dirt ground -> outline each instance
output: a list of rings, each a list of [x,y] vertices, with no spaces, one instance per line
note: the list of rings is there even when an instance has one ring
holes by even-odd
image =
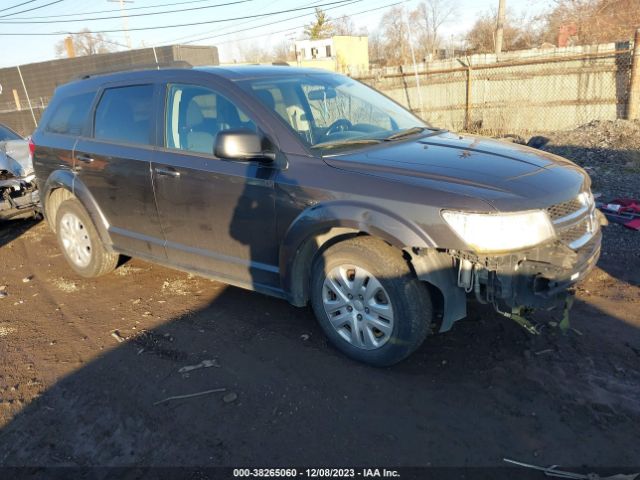
[[[481,306],[472,306],[469,318],[458,323],[450,333],[431,337],[416,354],[394,368],[376,369],[350,361],[328,346],[309,309],[296,309],[286,302],[136,260],[130,261],[108,276],[94,280],[79,279],[67,266],[45,222],[22,221],[0,225],[0,466],[180,465],[337,466],[500,466],[504,457],[541,465],[627,467],[640,466],[640,257],[637,251],[605,251],[597,269],[579,287],[571,324],[577,331],[564,338],[549,330],[534,338],[510,321]],[[607,229],[605,239],[621,236],[637,241],[639,234],[614,225]],[[165,398],[220,388],[226,391],[158,403]],[[181,373],[180,368],[204,362],[211,366]],[[558,315],[550,312],[541,314],[542,321]]]

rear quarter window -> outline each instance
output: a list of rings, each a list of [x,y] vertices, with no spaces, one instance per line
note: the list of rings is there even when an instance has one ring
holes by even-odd
[[[52,133],[72,135],[79,135],[81,134],[91,106],[95,93],[91,92],[67,97],[56,106],[44,130]]]

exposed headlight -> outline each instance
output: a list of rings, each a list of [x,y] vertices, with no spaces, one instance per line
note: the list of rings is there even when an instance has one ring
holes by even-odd
[[[478,252],[500,252],[517,250],[536,245],[554,237],[554,229],[546,212],[540,210],[512,213],[486,214],[460,212],[456,211],[443,211],[442,215],[444,219],[465,243]]]
[[[589,189],[580,193],[577,198],[581,205],[585,207],[591,207],[594,203],[595,201],[592,193]]]

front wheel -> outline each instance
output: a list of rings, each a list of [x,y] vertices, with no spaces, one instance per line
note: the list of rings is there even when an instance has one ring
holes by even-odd
[[[337,244],[329,248],[318,257],[313,265],[311,285],[312,306],[319,323],[334,346],[353,359],[377,366],[389,366],[405,358],[421,345],[425,338],[432,318],[432,306],[427,288],[415,277],[398,251],[380,240],[369,237],[358,237]]]

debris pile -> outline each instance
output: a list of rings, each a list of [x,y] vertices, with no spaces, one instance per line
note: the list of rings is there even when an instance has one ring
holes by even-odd
[[[600,199],[606,203],[614,199],[640,199],[640,121],[619,120],[609,121],[592,121],[573,130],[548,133],[530,138],[527,145],[567,158],[584,168],[589,174],[592,180],[592,190],[600,195]],[[614,254],[618,252],[631,252],[631,255],[640,255],[640,236],[639,232],[619,224],[613,223],[604,230],[603,255]]]

